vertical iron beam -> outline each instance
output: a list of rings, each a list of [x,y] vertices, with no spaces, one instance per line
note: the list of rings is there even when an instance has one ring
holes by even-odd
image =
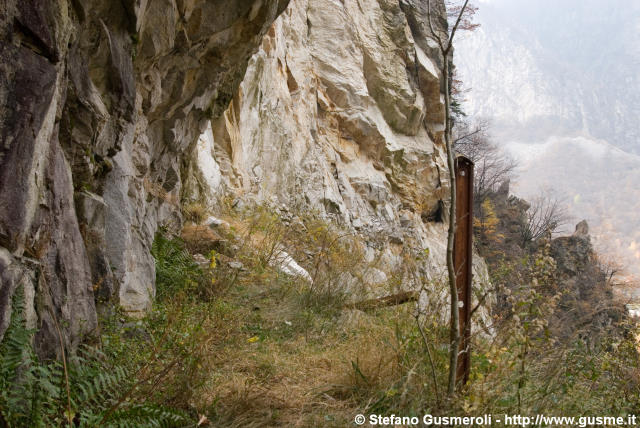
[[[472,273],[473,201],[473,183],[474,165],[471,160],[463,156],[457,156],[456,161],[456,194],[457,198],[456,211],[456,230],[454,240],[454,264],[459,304],[460,351],[456,373],[456,385],[463,386],[468,381],[471,367],[470,353],[471,319]]]

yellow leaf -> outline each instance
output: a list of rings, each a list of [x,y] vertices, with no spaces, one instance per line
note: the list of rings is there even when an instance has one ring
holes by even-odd
[[[210,263],[209,266],[210,269],[215,269],[217,265],[217,261],[216,259],[217,253],[215,250],[211,250],[209,254]]]
[[[258,336],[254,336],[250,338],[247,341],[247,342],[252,343],[258,342],[259,338]]]

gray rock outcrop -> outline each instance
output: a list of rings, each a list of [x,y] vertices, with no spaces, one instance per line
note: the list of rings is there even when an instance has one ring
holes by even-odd
[[[148,251],[159,223],[180,223],[179,203],[182,189],[182,171],[187,170],[193,146],[209,119],[215,119],[224,111],[242,79],[248,61],[277,16],[285,9],[289,0],[191,0],[57,1],[9,0],[3,3],[0,19],[0,287],[0,337],[5,331],[10,313],[11,297],[18,286],[25,287],[27,313],[38,330],[35,341],[40,354],[56,355],[61,340],[72,348],[97,328],[94,296],[106,300],[115,297],[130,313],[143,312],[149,307],[154,293],[154,262]]]
[[[181,224],[180,204],[184,201],[200,200],[215,206],[224,195],[272,203],[291,211],[313,209],[376,243],[369,250],[381,259],[381,269],[402,263],[401,248],[427,253],[421,273],[429,280],[441,280],[445,276],[446,208],[449,185],[443,138],[444,122],[441,67],[443,59],[429,37],[425,2],[416,0],[256,0],[98,0],[76,1],[6,0],[0,18],[0,224],[0,338],[9,322],[12,295],[19,286],[23,288],[29,325],[37,328],[36,343],[40,355],[57,355],[60,340],[71,349],[97,330],[96,303],[115,301],[133,316],[149,310],[155,291],[151,243],[160,224],[177,230]],[[447,25],[442,0],[434,3],[436,26]],[[478,259],[475,280],[486,281],[486,267]]]

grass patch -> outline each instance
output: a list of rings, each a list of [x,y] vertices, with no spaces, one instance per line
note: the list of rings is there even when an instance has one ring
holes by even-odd
[[[193,426],[203,415],[215,427],[351,427],[355,414],[438,415],[459,415],[552,413],[566,415],[623,415],[639,407],[640,370],[632,326],[625,330],[629,334],[589,337],[577,333],[565,342],[558,342],[545,328],[545,320],[561,299],[554,296],[553,278],[544,257],[522,262],[524,267],[504,317],[492,320],[494,335],[474,335],[471,383],[452,399],[443,397],[447,374],[448,330],[443,314],[446,285],[434,281],[423,284],[428,302],[418,311],[414,303],[363,311],[348,309],[347,303],[365,296],[364,277],[378,263],[365,261],[363,245],[356,238],[311,216],[287,223],[263,207],[243,213],[226,213],[227,228],[215,231],[219,239],[200,239],[197,229],[179,239],[162,230],[152,246],[157,268],[157,300],[151,313],[141,320],[132,320],[116,311],[102,321],[102,371],[119,366],[128,375],[118,399],[129,405],[161,406],[187,416]],[[275,260],[279,251],[286,251],[308,271],[312,280],[286,274]],[[388,291],[395,291],[409,275],[420,277],[409,254],[403,254],[403,271],[389,272]],[[183,426],[172,421],[165,426]],[[516,278],[506,270],[506,278]]]
[[[433,282],[424,284],[424,291],[429,297],[427,305],[418,311],[413,303],[364,312],[346,309],[346,302],[363,298],[363,277],[376,262],[366,263],[362,245],[357,239],[311,217],[287,224],[264,208],[224,219],[231,225],[226,246],[218,256],[220,262],[212,272],[214,283],[226,283],[211,302],[190,301],[189,305],[207,313],[201,331],[218,333],[207,339],[199,364],[204,375],[198,378],[188,402],[192,409],[207,416],[214,426],[236,427],[255,426],[341,427],[351,425],[355,414],[450,415],[476,415],[488,413],[556,413],[566,415],[625,414],[638,406],[638,360],[632,336],[615,335],[586,338],[577,334],[565,343],[558,343],[545,328],[545,321],[560,299],[554,293],[552,269],[541,255],[524,262],[524,274],[516,279],[521,283],[511,300],[509,314],[494,320],[493,336],[474,335],[471,382],[451,400],[444,397],[448,359],[448,328],[442,314],[446,285]],[[276,252],[284,248],[311,274],[311,282],[285,274],[273,262]],[[389,291],[400,286],[407,275],[418,276],[410,255],[403,254],[403,272],[389,272]],[[230,281],[230,271],[224,271],[224,257],[241,262],[243,269]],[[172,310],[185,311],[180,302]]]

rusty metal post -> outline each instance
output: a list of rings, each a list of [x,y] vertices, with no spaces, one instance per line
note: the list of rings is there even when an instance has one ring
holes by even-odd
[[[474,165],[471,160],[463,156],[457,156],[456,161],[456,193],[457,197],[456,212],[456,231],[454,241],[454,264],[456,275],[456,282],[459,301],[461,305],[459,309],[460,331],[461,339],[456,378],[457,385],[462,386],[468,381],[471,365],[470,357],[471,315],[472,280],[472,255],[473,219],[473,181]]]

